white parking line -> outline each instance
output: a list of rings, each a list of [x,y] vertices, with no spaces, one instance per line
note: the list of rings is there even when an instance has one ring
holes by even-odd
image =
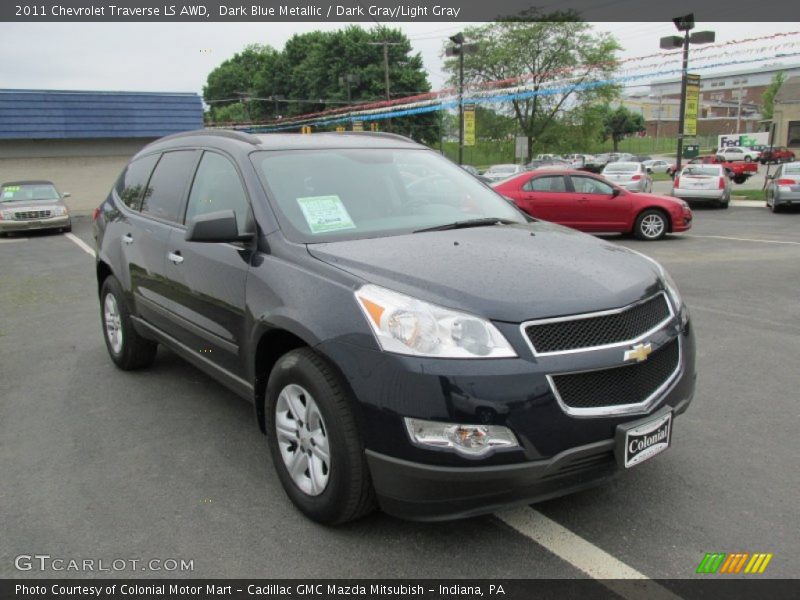
[[[95,256],[95,251],[91,247],[78,237],[71,233],[65,233],[64,236],[73,242],[85,252],[93,257]]]
[[[751,242],[772,244],[795,245],[800,245],[800,242],[790,241],[769,240],[763,239],[743,238],[723,236],[707,235],[685,234],[681,234],[684,236],[682,237],[719,239],[737,241]]]
[[[621,596],[633,600],[643,598],[663,600],[676,600],[681,598],[631,567],[532,508],[528,506],[495,513],[495,516],[516,530],[591,577]],[[619,580],[642,580],[638,585]]]
[[[10,238],[8,239],[0,239],[0,244],[7,243],[12,243],[17,242],[26,241],[29,239],[27,238]]]

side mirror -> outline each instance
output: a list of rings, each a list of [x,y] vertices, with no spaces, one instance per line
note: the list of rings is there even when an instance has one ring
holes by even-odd
[[[62,194],[62,199],[71,197],[71,194],[67,192]]]
[[[224,242],[245,241],[252,238],[254,234],[239,234],[236,217],[233,210],[229,209],[195,216],[187,224],[187,230],[185,236],[186,241],[199,242],[210,242],[214,243]]]
[[[620,195],[621,193],[621,189],[616,187],[614,187],[612,193],[612,197],[616,197]]]
[[[646,166],[646,171],[648,174],[652,174],[653,172],[652,168],[648,166],[647,168]]]

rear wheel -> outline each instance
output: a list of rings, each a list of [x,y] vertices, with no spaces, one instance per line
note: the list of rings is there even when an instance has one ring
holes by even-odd
[[[157,350],[157,344],[140,336],[136,331],[130,318],[131,313],[121,287],[115,276],[110,276],[105,279],[101,288],[100,298],[101,306],[101,316],[104,332],[104,337],[109,354],[116,365],[123,370],[132,370],[150,366],[155,358]]]
[[[668,228],[668,219],[662,211],[655,209],[647,209],[638,216],[635,223],[633,232],[636,237],[643,240],[652,241],[661,239],[665,236]]]
[[[734,183],[738,184],[742,184],[746,182],[747,178],[747,177],[740,175],[734,175],[733,178]]]
[[[328,361],[308,347],[288,352],[279,360],[270,374],[266,392],[266,410],[268,442],[274,466],[285,491],[297,508],[310,518],[323,524],[338,524],[354,520],[371,512],[375,506],[375,499],[361,438],[352,409],[352,400],[343,379]]]

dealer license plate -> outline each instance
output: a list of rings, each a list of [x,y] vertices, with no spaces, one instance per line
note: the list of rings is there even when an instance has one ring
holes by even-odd
[[[642,420],[618,426],[617,433],[616,453],[618,462],[625,468],[633,467],[661,453],[670,446],[672,430],[672,412],[668,411]]]

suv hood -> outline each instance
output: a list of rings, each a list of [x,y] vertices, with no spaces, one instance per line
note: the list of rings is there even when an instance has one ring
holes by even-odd
[[[516,323],[532,319],[582,313],[620,307],[653,294],[662,287],[656,265],[630,250],[573,230],[547,223],[538,222],[527,225],[502,225],[307,245],[309,253],[316,258],[369,282],[430,302],[496,320]]]

